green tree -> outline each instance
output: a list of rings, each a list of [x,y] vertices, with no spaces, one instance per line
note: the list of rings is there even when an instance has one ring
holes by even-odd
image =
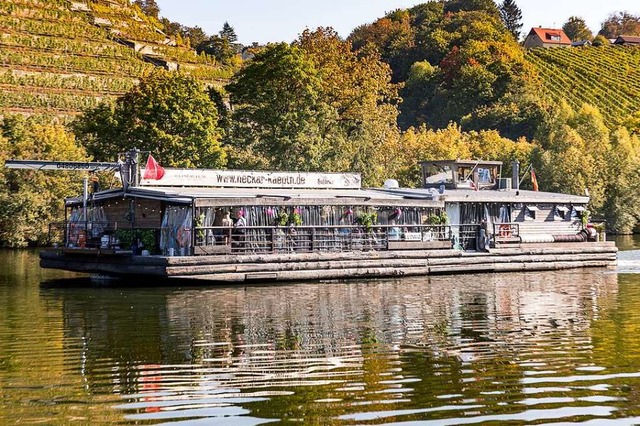
[[[119,153],[135,148],[153,152],[161,164],[172,167],[220,167],[226,164],[226,155],[220,144],[220,131],[217,125],[218,119],[216,107],[200,83],[191,77],[175,73],[159,71],[143,79],[140,84],[121,97],[113,104],[103,104],[87,112],[74,122],[74,131],[92,156],[101,160],[115,159]]]
[[[537,136],[541,142],[541,149],[535,152],[534,159],[536,165],[538,181],[544,190],[576,194],[583,194],[587,188],[590,195],[590,206],[595,214],[601,214],[606,201],[605,191],[607,179],[611,176],[607,161],[611,151],[609,130],[605,126],[601,115],[597,109],[586,104],[576,113],[565,103],[561,103]]]
[[[385,173],[377,158],[378,148],[389,138],[397,138],[396,120],[397,116],[395,87],[390,84],[390,68],[380,61],[378,54],[365,50],[354,52],[350,43],[341,40],[333,30],[321,28],[314,32],[305,31],[297,42],[291,46],[284,44],[271,45],[262,51],[238,74],[227,88],[233,105],[235,125],[231,140],[245,165],[259,164],[275,169],[357,171],[362,172],[367,182],[378,183]]]
[[[607,222],[608,229],[618,233],[627,234],[632,233],[640,218],[640,138],[636,135],[632,135],[624,128],[619,128],[611,133],[611,152],[607,159],[607,165],[610,171],[606,186],[606,200],[602,213]]]
[[[145,14],[154,18],[159,18],[160,9],[155,0],[135,0],[134,4],[138,5]]]
[[[79,194],[82,187],[82,175],[77,172],[55,172],[2,169],[0,171],[0,245],[6,247],[23,247],[29,244],[40,245],[45,243],[48,235],[48,224],[54,222],[61,222],[65,219],[63,201],[65,197]],[[0,122],[0,163],[9,159],[73,161],[87,161],[85,150],[78,146],[72,134],[59,124],[49,124],[35,117],[25,118],[21,116],[6,116]]]
[[[236,54],[236,51],[227,38],[226,38],[215,35],[195,46],[198,53],[203,52],[214,57],[223,64],[228,64]]]
[[[188,38],[191,46],[197,46],[203,42],[207,40],[208,36],[207,35],[202,28],[198,26],[192,27],[182,27],[181,31],[183,38]]]
[[[222,29],[219,33],[219,36],[229,41],[229,43],[233,44],[233,43],[237,42],[237,36],[233,27],[227,22],[225,22]]]
[[[513,36],[517,40],[519,40],[522,27],[522,13],[520,8],[516,4],[515,0],[505,0],[499,5],[500,14],[502,21],[507,29]]]
[[[640,16],[636,16],[627,12],[618,12],[611,15],[603,22],[599,33],[609,39],[616,38],[621,35],[636,36],[640,36]]]
[[[585,20],[583,18],[575,16],[571,16],[565,23],[562,28],[566,35],[573,41],[593,40],[593,35],[591,31],[586,24]]]
[[[180,34],[182,31],[183,27],[180,23],[171,21],[165,17],[161,17],[160,21],[163,26],[164,30],[167,34],[174,35]]]
[[[305,166],[310,168],[319,167],[314,157],[318,155],[320,140],[309,131],[310,123],[321,112],[318,103],[319,82],[316,69],[300,48],[283,43],[268,46],[257,54],[249,64],[233,77],[231,82],[226,88],[230,95],[230,99],[233,110],[233,132],[229,142],[234,149],[232,156],[232,165],[238,167],[269,169],[296,169],[305,170]]]
[[[610,45],[610,41],[607,38],[600,34],[598,34],[594,39],[592,43],[594,47],[595,46],[597,47],[602,46],[606,46]]]
[[[444,2],[444,13],[454,13],[466,11],[471,11],[482,12],[492,16],[494,18],[500,18],[500,12],[493,0],[448,0]]]

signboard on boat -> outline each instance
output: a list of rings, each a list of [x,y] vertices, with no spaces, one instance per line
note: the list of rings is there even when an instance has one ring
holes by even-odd
[[[140,186],[156,186],[203,187],[230,187],[253,188],[280,188],[303,189],[359,189],[361,185],[361,176],[357,173],[313,173],[291,172],[267,172],[224,170],[171,169],[167,169],[160,179],[141,179]],[[140,175],[145,176],[144,168]]]

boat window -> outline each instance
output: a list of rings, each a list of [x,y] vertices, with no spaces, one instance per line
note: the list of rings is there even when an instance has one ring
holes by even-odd
[[[425,184],[452,183],[452,172],[450,166],[428,165],[426,169],[426,173]]]
[[[525,213],[525,219],[528,220],[535,220],[536,216],[536,212],[540,211],[538,210],[540,209],[536,206],[526,206]]]
[[[573,206],[572,210],[571,211],[571,218],[576,219],[580,217],[583,211],[584,213],[585,209],[583,206]]]
[[[566,220],[567,214],[569,210],[567,207],[563,206],[556,206],[556,208],[554,214],[554,219],[562,220]]]

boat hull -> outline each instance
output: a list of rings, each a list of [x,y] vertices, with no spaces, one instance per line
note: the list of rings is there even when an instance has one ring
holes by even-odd
[[[203,280],[213,282],[279,281],[336,279],[449,274],[538,271],[591,267],[615,267],[617,263],[617,250],[613,242],[590,242],[586,243],[540,244],[523,244],[517,247],[493,249],[486,252],[468,252],[448,249],[332,252],[273,254],[237,254],[202,256],[134,256],[129,253],[116,251],[51,249],[40,253],[41,267],[78,272],[116,276],[143,276],[148,278]]]

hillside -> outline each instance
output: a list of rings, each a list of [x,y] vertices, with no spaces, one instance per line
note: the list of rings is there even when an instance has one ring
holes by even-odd
[[[616,46],[604,46],[600,47],[564,48],[539,48],[528,50],[526,57],[535,67],[542,79],[542,86],[553,99],[558,101],[564,99],[576,110],[585,102],[595,106],[600,110],[607,125],[611,127],[621,124],[629,115],[640,111],[640,48]]]
[[[213,57],[197,54],[194,50],[176,45],[175,40],[163,34],[160,22],[146,15],[126,0],[0,0],[0,115],[8,113],[37,114],[44,113],[67,117],[75,115],[86,108],[94,106],[104,99],[122,94],[132,87],[141,77],[157,67],[181,71],[195,76],[208,84],[218,85],[231,76],[232,71],[216,63]]]

